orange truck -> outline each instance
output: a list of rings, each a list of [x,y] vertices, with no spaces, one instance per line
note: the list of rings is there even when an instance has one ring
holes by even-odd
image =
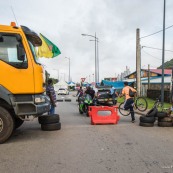
[[[49,111],[50,107],[50,102],[49,98],[45,94],[45,75],[44,70],[42,66],[39,62],[36,56],[35,47],[41,46],[42,42],[39,36],[35,32],[31,30],[27,27],[23,26],[18,27],[13,21],[10,26],[0,25],[0,143],[5,142],[11,135],[13,131],[17,128],[21,126],[24,121],[30,119],[31,116],[36,117],[40,116],[44,113]]]

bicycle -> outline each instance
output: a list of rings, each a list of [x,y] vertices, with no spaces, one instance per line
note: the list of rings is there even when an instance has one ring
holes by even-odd
[[[148,104],[146,99],[143,97],[134,97],[134,103],[133,108],[142,112],[143,112],[148,108]],[[120,114],[124,116],[128,116],[130,114],[130,110],[129,109],[127,110],[124,109],[124,105],[125,101],[121,103],[120,104],[118,108],[120,113]]]
[[[159,111],[164,112],[166,112],[170,110],[170,108],[168,108],[164,107],[164,106],[161,102],[161,95],[160,97],[155,99],[157,100],[155,101],[153,106],[152,109],[156,109],[155,108]]]

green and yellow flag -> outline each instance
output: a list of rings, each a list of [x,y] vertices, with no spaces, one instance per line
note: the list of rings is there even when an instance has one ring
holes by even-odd
[[[37,55],[38,57],[53,58],[59,55],[60,53],[61,55],[61,53],[58,47],[49,40],[44,36],[40,33],[40,37],[42,41],[42,44],[39,48],[38,46]]]

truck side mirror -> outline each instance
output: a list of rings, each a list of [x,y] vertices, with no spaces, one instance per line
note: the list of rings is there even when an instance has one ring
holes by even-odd
[[[25,60],[25,51],[22,44],[20,42],[17,46],[17,52],[18,60],[23,61]]]

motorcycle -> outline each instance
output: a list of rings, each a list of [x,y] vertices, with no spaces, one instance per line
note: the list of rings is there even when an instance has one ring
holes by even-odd
[[[92,105],[93,104],[93,100],[91,96],[88,94],[86,94],[86,95],[79,98],[79,113],[81,114],[86,113],[87,116],[89,116],[88,109],[88,107]]]

